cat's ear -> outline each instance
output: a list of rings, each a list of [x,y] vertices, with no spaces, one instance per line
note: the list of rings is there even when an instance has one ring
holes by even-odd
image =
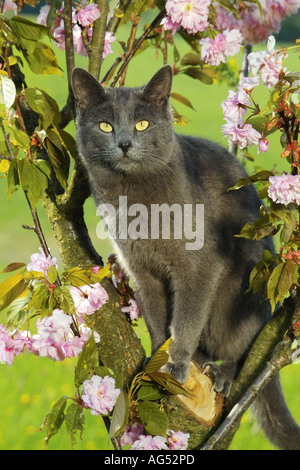
[[[72,74],[72,86],[74,95],[76,102],[76,107],[77,105],[82,112],[90,108],[90,106],[100,102],[105,98],[105,90],[91,74],[85,70],[79,67],[74,67]]]
[[[144,88],[143,93],[144,97],[149,101],[153,102],[159,106],[164,106],[167,102],[171,91],[173,78],[172,67],[169,65],[165,65],[156,73]]]

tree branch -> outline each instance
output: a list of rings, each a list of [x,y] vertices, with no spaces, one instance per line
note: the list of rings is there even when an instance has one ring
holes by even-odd
[[[287,336],[276,347],[272,357],[264,369],[255,380],[242,397],[234,406],[222,424],[206,443],[201,450],[217,450],[224,441],[228,440],[236,430],[243,415],[254,401],[257,396],[265,387],[277,374],[282,368],[292,363],[291,339]],[[300,346],[298,349],[300,355]]]
[[[88,71],[98,80],[99,80],[102,62],[103,62],[103,55],[105,40],[106,26],[108,13],[109,9],[108,0],[97,0],[97,5],[100,10],[101,14],[100,18],[95,21],[93,29],[93,35],[92,40],[90,44],[89,51],[89,58]]]
[[[67,70],[68,86],[68,94],[67,103],[61,111],[61,118],[60,127],[63,129],[70,121],[74,119],[75,113],[75,104],[73,92],[71,84],[71,77],[73,69],[75,65],[74,51],[73,36],[72,13],[72,0],[66,0],[63,15],[64,26],[65,32],[65,54]]]
[[[149,34],[155,27],[156,25],[160,23],[166,14],[165,8],[163,8],[152,22],[146,29],[144,32],[136,42],[132,48],[126,55],[124,61],[116,75],[113,80],[110,86],[110,87],[114,87],[124,72],[125,69],[127,68],[128,64]]]

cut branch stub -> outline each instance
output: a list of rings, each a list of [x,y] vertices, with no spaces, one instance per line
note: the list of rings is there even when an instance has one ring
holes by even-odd
[[[213,390],[213,383],[209,376],[203,375],[203,371],[198,364],[191,362],[189,378],[183,386],[195,396],[193,397],[188,397],[180,395],[166,397],[164,401],[164,407],[169,419],[169,429],[190,434],[188,449],[197,449],[202,446],[221,419],[223,408],[223,397]]]
[[[222,413],[223,405],[223,397],[213,390],[213,383],[210,377],[204,374],[203,375],[203,370],[199,365],[194,362],[191,362],[190,369],[190,373],[187,381],[185,384],[185,388],[194,396],[177,395],[176,397],[178,401],[186,410],[189,413],[200,423],[208,428],[214,425]]]

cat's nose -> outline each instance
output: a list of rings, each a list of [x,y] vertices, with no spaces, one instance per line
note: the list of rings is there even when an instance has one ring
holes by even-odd
[[[124,153],[125,153],[131,148],[132,144],[130,140],[126,139],[122,140],[120,140],[118,144],[118,147],[121,148]]]

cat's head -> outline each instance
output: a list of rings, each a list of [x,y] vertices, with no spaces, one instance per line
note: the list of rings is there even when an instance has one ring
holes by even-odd
[[[173,133],[172,116],[170,108],[169,99],[172,83],[172,68],[168,65],[161,68],[145,86],[136,88],[103,88],[92,75],[83,69],[77,67],[73,69],[72,81],[76,104],[76,113],[77,141],[80,153],[88,165],[106,167],[118,172],[152,174],[161,169],[171,157]]]

